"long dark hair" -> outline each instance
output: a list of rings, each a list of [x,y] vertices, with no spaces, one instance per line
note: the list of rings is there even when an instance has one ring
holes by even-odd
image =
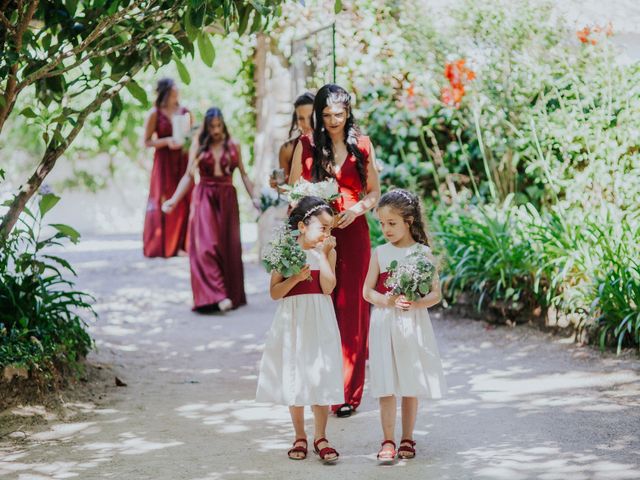
[[[404,189],[395,189],[387,192],[380,199],[377,208],[378,210],[383,207],[389,207],[396,211],[410,226],[410,233],[414,241],[427,246],[431,246],[431,242],[428,235],[425,223],[423,218],[421,205],[418,196]]]
[[[314,181],[320,181],[330,178],[335,178],[335,161],[332,141],[324,126],[323,117],[323,110],[328,106],[339,104],[343,105],[347,113],[347,119],[345,125],[345,142],[347,149],[356,159],[356,166],[362,186],[366,189],[367,174],[366,169],[366,159],[363,153],[358,147],[358,140],[361,134],[354,117],[351,106],[351,99],[349,93],[340,86],[333,84],[327,84],[322,87],[316,95],[314,103],[314,123],[313,138],[314,142],[312,176]]]
[[[160,109],[163,105],[171,91],[174,86],[176,85],[174,80],[168,77],[160,79],[157,83],[156,89],[157,95],[155,103],[156,108]]]
[[[333,210],[327,202],[321,198],[313,196],[308,196],[301,198],[291,212],[288,219],[288,225],[291,230],[298,230],[298,222],[303,222],[306,226],[310,223],[311,217],[320,215],[322,212],[326,212],[333,216]]]
[[[313,105],[315,97],[312,93],[306,91],[305,93],[297,97],[293,105],[294,107],[291,124],[288,136],[289,139],[292,139],[294,132],[299,131],[297,119],[297,108],[301,106],[308,105]]]
[[[218,119],[222,122],[224,133],[224,150],[227,151],[230,138],[229,132],[221,110],[217,107],[211,107],[206,112],[202,127],[199,134],[199,146],[198,155],[208,151],[213,140],[209,132],[209,125],[214,119]]]

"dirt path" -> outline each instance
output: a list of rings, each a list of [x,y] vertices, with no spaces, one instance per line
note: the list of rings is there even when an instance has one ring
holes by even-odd
[[[91,328],[100,350],[92,359],[112,365],[113,372],[128,383],[128,387],[110,387],[102,400],[67,405],[68,411],[77,413],[63,421],[52,417],[48,429],[27,429],[0,444],[0,479],[184,479],[189,480],[289,478],[526,479],[640,479],[640,361],[601,356],[589,348],[576,347],[527,328],[487,330],[484,323],[460,319],[433,318],[450,388],[447,399],[422,404],[417,426],[418,458],[392,467],[377,467],[374,460],[380,438],[376,405],[367,395],[358,414],[348,419],[330,418],[329,435],[342,454],[339,465],[324,467],[312,456],[305,462],[288,461],[284,454],[293,437],[286,408],[254,404],[257,367],[262,344],[276,305],[267,297],[267,277],[255,263],[247,263],[247,291],[251,305],[224,316],[191,314],[187,259],[144,260],[137,238],[117,236],[88,239],[66,254],[79,271],[79,285],[96,294],[100,320]],[[44,413],[37,409],[22,409],[23,415]]]

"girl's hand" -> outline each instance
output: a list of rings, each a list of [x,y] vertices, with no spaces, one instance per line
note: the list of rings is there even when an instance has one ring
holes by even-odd
[[[387,294],[386,297],[386,307],[396,307],[396,302],[398,298],[398,296],[397,295],[393,295]]]
[[[345,228],[355,221],[357,214],[350,210],[346,210],[339,214],[338,218],[337,227],[342,229]]]
[[[334,236],[328,236],[322,243],[322,252],[326,255],[328,255],[332,249],[336,248],[336,240]]]
[[[408,311],[414,308],[414,302],[408,301],[404,295],[399,295],[401,296],[396,297],[395,303],[395,307],[400,309],[404,311]]]
[[[174,209],[176,205],[176,202],[172,199],[168,199],[162,204],[161,209],[163,213],[167,214],[171,213]]]
[[[310,267],[308,264],[303,267],[299,273],[292,276],[296,281],[298,283],[306,280],[311,277],[310,271]]]

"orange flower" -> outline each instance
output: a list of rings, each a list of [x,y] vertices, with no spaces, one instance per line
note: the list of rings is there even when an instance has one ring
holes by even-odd
[[[464,59],[460,59],[454,62],[446,64],[444,74],[445,76],[453,87],[460,87],[469,81],[475,79],[475,73],[470,69],[465,66],[466,60]]]
[[[454,62],[448,63],[445,66],[444,75],[449,81],[450,85],[442,88],[441,91],[441,101],[447,105],[454,105],[458,107],[465,93],[465,84],[475,79],[475,72],[466,67],[466,59],[460,59]]]
[[[415,96],[415,91],[414,84],[412,81],[411,84],[409,86],[406,91],[408,97],[411,98]]]
[[[583,43],[589,43],[590,39],[589,38],[591,31],[591,29],[587,26],[581,30],[577,31],[577,36],[580,42]]]
[[[604,33],[608,37],[613,36],[613,27],[611,22],[609,22],[605,27],[596,25],[592,28],[588,26],[586,26],[582,29],[576,32],[578,38],[581,43],[586,44],[596,45],[598,43],[596,39],[592,37],[592,34],[599,34]]]
[[[444,104],[458,107],[464,95],[465,91],[463,86],[446,86],[441,89],[441,100]]]

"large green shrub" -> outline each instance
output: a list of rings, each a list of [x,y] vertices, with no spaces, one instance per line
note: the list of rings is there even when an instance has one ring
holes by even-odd
[[[68,277],[76,274],[66,260],[51,253],[49,247],[62,245],[62,240],[78,241],[80,235],[73,228],[62,224],[42,225],[42,218],[59,200],[58,196],[48,193],[39,197],[35,210],[25,209],[14,229],[0,244],[0,368],[9,365],[25,367],[37,376],[54,374],[62,369],[80,367],[80,360],[85,357],[94,344],[85,329],[86,325],[81,315],[82,310],[90,315],[96,315],[90,303],[92,299],[88,294],[74,290],[74,283]]]

